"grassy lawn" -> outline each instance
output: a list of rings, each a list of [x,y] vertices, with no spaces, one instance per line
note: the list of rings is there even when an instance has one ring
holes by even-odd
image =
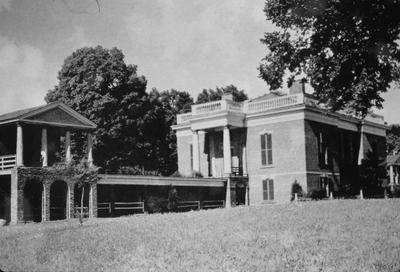
[[[11,270],[24,271],[111,271],[400,271],[400,200],[335,200],[281,205],[271,205],[171,214],[144,215],[120,218],[96,219],[87,222],[81,227],[77,221],[19,225],[0,228],[0,269],[7,271]]]

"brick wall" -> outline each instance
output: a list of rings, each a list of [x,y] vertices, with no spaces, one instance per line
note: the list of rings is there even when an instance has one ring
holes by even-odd
[[[304,124],[303,120],[290,121],[263,125],[252,127],[248,127],[247,132],[247,165],[249,177],[250,205],[263,203],[263,196],[262,179],[271,178],[274,180],[275,202],[285,202],[290,200],[291,187],[295,180],[306,190],[305,159],[305,147]],[[260,135],[267,132],[272,134],[272,148],[273,166],[262,166],[261,161],[261,146]]]

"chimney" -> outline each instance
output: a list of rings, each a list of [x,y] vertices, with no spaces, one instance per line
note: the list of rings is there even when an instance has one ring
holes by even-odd
[[[289,94],[291,95],[301,93],[305,93],[305,80],[295,80],[292,85],[289,89]]]

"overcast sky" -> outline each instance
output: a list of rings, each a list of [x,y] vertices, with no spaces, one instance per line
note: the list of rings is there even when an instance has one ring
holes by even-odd
[[[43,104],[46,92],[57,84],[57,74],[65,58],[79,47],[101,45],[108,48],[115,46],[121,49],[126,57],[126,63],[138,65],[138,72],[148,79],[148,90],[154,87],[160,90],[173,88],[191,93],[195,98],[202,89],[233,84],[245,90],[251,98],[268,92],[268,85],[258,77],[257,68],[265,53],[265,47],[259,41],[265,31],[273,29],[272,23],[266,21],[262,11],[265,0],[100,0],[100,13],[94,0],[0,0],[0,113],[31,106]],[[400,123],[400,91],[392,90],[386,96],[385,109],[381,112],[389,123]]]

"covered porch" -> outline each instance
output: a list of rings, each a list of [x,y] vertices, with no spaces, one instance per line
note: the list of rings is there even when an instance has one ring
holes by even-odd
[[[73,159],[71,140],[71,133],[78,132],[86,136],[87,140],[86,145],[86,155],[87,161],[91,164],[93,163],[92,148],[92,136],[91,131],[96,127],[95,124],[61,103],[54,103],[43,106],[27,109],[2,115],[0,117],[0,174],[11,174],[10,170],[15,167],[27,166],[28,167],[47,167],[62,161],[69,162]]]
[[[97,127],[94,123],[65,105],[57,102],[41,106],[0,115],[0,218],[4,218],[11,223],[34,221],[41,221],[67,219],[74,215],[77,202],[74,196],[77,191],[76,182],[72,176],[60,176],[53,171],[53,165],[60,162],[70,163],[73,159],[73,143],[70,136],[75,133],[86,139],[84,145],[85,149],[84,156],[89,165],[93,165],[92,144],[92,131]],[[86,188],[85,201],[90,216],[95,216],[95,208],[96,183]]]

